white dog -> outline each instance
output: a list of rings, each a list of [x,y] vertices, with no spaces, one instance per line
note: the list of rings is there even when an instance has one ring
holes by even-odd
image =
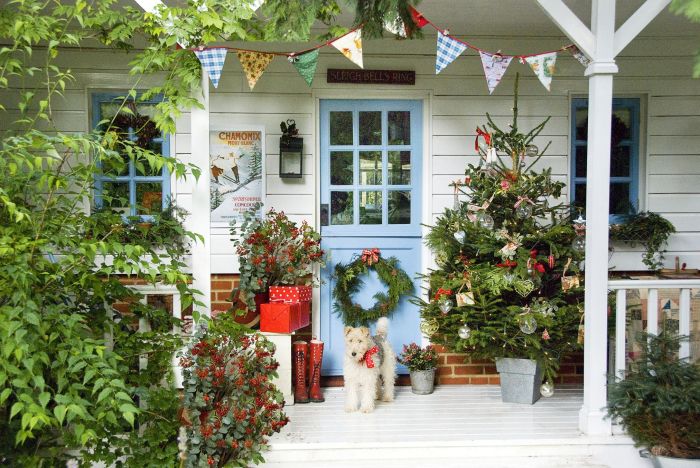
[[[345,337],[344,382],[346,397],[345,411],[352,412],[359,408],[362,412],[368,413],[373,411],[375,406],[375,398],[390,403],[394,398],[394,386],[396,375],[396,356],[387,339],[389,321],[385,316],[377,320],[376,335],[371,337],[370,330],[366,327],[345,327],[344,332]]]

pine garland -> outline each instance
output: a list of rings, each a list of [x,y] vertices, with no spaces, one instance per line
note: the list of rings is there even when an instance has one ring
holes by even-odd
[[[334,308],[346,326],[366,326],[384,316],[388,317],[395,311],[402,296],[414,293],[413,282],[406,272],[399,267],[399,260],[395,257],[384,258],[377,256],[377,261],[369,261],[363,260],[363,256],[358,256],[348,265],[340,263],[335,266],[335,277],[336,283],[333,293],[335,299]],[[374,295],[375,303],[371,308],[367,309],[352,301],[352,296],[360,290],[364,284],[361,278],[371,270],[375,271],[380,279],[388,288],[388,292],[378,292]]]

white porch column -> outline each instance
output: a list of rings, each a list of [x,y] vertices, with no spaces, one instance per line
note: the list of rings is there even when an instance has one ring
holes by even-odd
[[[201,315],[211,316],[211,269],[210,214],[209,139],[210,122],[209,111],[209,80],[207,72],[202,68],[202,96],[195,96],[204,105],[202,109],[195,107],[191,108],[191,162],[200,168],[201,174],[198,180],[193,181],[192,196],[192,211],[190,215],[191,230],[203,235],[204,241],[194,244],[191,252],[192,262],[193,288],[203,293],[198,299],[205,305],[194,307]]]
[[[579,418],[580,429],[586,434],[611,434],[611,422],[604,418],[607,401],[607,318],[608,242],[611,122],[613,89],[613,76],[618,70],[614,61],[615,1],[593,0],[591,25],[595,40],[595,60],[590,64],[585,73],[589,80],[586,212],[585,305],[584,372],[584,396]]]

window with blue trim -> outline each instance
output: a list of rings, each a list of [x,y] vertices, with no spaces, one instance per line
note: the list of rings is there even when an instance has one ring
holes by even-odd
[[[139,151],[129,151],[124,145],[117,145],[121,158],[101,166],[102,172],[95,180],[96,207],[110,208],[122,212],[126,216],[148,216],[160,212],[170,201],[170,175],[166,166],[155,167],[144,158],[139,157]],[[134,147],[146,149],[164,156],[169,156],[169,135],[162,136],[152,120],[158,100],[144,101],[124,100],[125,93],[104,93],[92,95],[92,113],[93,127],[100,129],[110,128],[121,139],[132,142]]]
[[[610,190],[610,219],[638,211],[639,169],[640,101],[636,98],[614,98],[613,105],[611,143]],[[582,98],[572,100],[571,199],[575,206],[585,208],[586,197],[588,100]]]

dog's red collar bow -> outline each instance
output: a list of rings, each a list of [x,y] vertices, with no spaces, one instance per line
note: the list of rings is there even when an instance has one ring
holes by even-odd
[[[372,358],[372,355],[378,353],[379,349],[376,345],[365,352],[362,359],[365,363],[368,369],[369,368],[374,368],[375,364]]]

